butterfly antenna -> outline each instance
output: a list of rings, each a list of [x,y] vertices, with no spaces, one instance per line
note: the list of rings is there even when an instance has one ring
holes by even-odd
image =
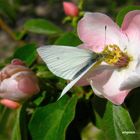
[[[104,29],[105,27],[105,35],[104,44],[104,48],[106,45],[106,36],[107,26],[105,25]],[[106,55],[103,55],[103,57],[106,57]]]
[[[106,36],[107,26],[105,24],[105,35],[104,46],[106,46]]]
[[[96,61],[95,66],[99,65],[104,59],[105,58],[107,54],[99,53],[98,58],[99,59],[95,59]],[[105,24],[105,34],[104,47],[106,46],[106,34],[107,26]],[[95,61],[94,60],[94,62],[95,62]]]

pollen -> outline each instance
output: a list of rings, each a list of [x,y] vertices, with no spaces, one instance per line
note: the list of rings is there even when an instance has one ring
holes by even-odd
[[[129,63],[131,59],[126,52],[121,51],[119,47],[116,45],[107,45],[103,51],[102,53],[104,56],[103,61],[110,65],[112,65],[122,68],[120,67],[124,67],[128,66]]]

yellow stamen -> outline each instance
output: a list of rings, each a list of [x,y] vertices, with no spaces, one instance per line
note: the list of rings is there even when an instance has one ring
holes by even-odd
[[[104,56],[103,61],[111,65],[114,65],[120,67],[126,67],[129,63],[131,59],[126,52],[122,52],[118,46],[114,44],[115,45],[107,45],[104,50],[103,50],[101,54]]]

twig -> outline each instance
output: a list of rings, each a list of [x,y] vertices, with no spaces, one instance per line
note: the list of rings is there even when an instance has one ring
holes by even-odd
[[[0,28],[9,34],[12,39],[15,40],[16,40],[16,38],[13,32],[7,24],[1,19],[0,20]]]
[[[15,35],[11,29],[3,20],[3,19],[0,18],[0,28],[6,32],[7,34],[8,32],[8,34],[13,40],[17,42],[21,45],[25,44],[26,43],[22,40],[18,40]],[[25,32],[24,31],[24,33],[25,33]],[[22,33],[22,35],[23,35],[23,34]]]

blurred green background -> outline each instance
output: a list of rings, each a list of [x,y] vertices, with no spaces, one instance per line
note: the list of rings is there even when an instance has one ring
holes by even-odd
[[[67,24],[62,24],[62,21],[65,15],[64,13],[62,4],[63,0],[0,0],[0,15],[2,19],[6,22],[12,30],[12,31],[17,32],[22,30],[24,22],[31,18],[42,18],[51,20],[53,22],[62,28],[67,31],[72,30]],[[110,16],[115,19],[115,18],[117,14],[120,10],[122,8],[129,5],[139,5],[140,1],[138,0],[85,0],[83,6],[84,11],[89,11],[93,12],[96,11],[106,13]],[[11,55],[13,50],[17,44],[17,42],[13,41],[9,35],[4,31],[0,29],[0,44],[1,42],[0,51],[0,62]],[[31,34],[27,35],[24,39],[30,42],[35,42],[39,45],[41,45],[47,42],[48,37],[47,37],[43,35],[37,35],[29,33]],[[79,4],[79,0],[72,0],[75,4]],[[4,4],[2,4],[7,2],[10,6],[4,6]]]

